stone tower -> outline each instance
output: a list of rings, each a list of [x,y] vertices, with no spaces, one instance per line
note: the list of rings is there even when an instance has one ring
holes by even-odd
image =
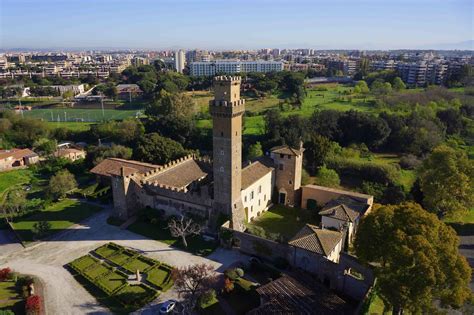
[[[214,194],[213,207],[216,213],[223,213],[230,216],[232,228],[236,230],[243,230],[243,224],[245,217],[241,196],[242,143],[242,119],[245,109],[245,101],[240,98],[240,87],[241,81],[240,77],[228,76],[219,76],[214,78],[214,87],[215,99],[210,102],[210,113],[213,118],[213,162]]]
[[[294,207],[300,207],[302,166],[304,149],[301,143],[299,148],[294,148],[285,145],[271,149],[271,156],[275,165],[276,174],[275,178],[276,198],[278,203]]]

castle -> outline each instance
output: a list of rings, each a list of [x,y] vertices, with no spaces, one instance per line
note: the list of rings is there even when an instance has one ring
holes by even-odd
[[[105,160],[91,170],[92,173],[109,178],[113,192],[114,216],[124,220],[134,215],[141,209],[148,207],[162,210],[168,215],[189,215],[198,216],[207,222],[208,227],[213,227],[222,215],[228,218],[234,230],[244,231],[244,223],[250,221],[268,209],[274,202],[291,206],[300,205],[302,163],[304,147],[294,148],[287,146],[274,147],[267,155],[242,166],[242,120],[245,110],[245,100],[240,98],[241,77],[231,76],[219,76],[214,78],[214,87],[215,99],[210,101],[209,109],[213,122],[213,153],[212,160],[190,155],[163,165],[156,165],[135,161],[112,158]]]

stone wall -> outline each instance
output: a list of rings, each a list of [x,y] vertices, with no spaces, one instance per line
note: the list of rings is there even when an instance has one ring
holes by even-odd
[[[343,196],[348,196],[365,203],[370,206],[366,213],[370,212],[373,202],[373,196],[358,193],[349,191],[314,185],[307,185],[302,187],[302,198],[301,207],[307,210],[307,205],[308,199],[312,199],[316,201],[319,206],[324,206],[328,202],[338,197]]]

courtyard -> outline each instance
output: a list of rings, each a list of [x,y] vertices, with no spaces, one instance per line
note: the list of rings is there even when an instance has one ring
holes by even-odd
[[[274,240],[282,240],[287,241],[293,237],[306,223],[318,225],[319,221],[317,214],[304,209],[286,207],[281,205],[275,205],[265,212],[262,215],[251,222],[246,224],[247,229],[246,232],[262,237]]]

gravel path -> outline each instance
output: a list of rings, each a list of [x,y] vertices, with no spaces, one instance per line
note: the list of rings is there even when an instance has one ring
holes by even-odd
[[[64,267],[69,262],[110,241],[135,249],[147,256],[178,267],[198,263],[207,263],[215,267],[217,271],[222,272],[228,265],[246,258],[235,252],[222,249],[217,250],[207,258],[197,256],[170,247],[166,244],[151,240],[126,230],[122,230],[117,227],[105,223],[111,209],[107,209],[95,215],[69,231],[49,240],[24,249],[4,251],[5,244],[0,244],[0,267],[8,266],[16,271],[34,275],[42,279],[45,285],[45,301],[47,314],[105,314],[109,313],[107,309],[101,306],[97,302],[70,274]],[[170,290],[153,303],[155,305],[162,300],[170,298],[176,298],[174,291]],[[147,311],[142,313],[149,313],[150,306]]]

